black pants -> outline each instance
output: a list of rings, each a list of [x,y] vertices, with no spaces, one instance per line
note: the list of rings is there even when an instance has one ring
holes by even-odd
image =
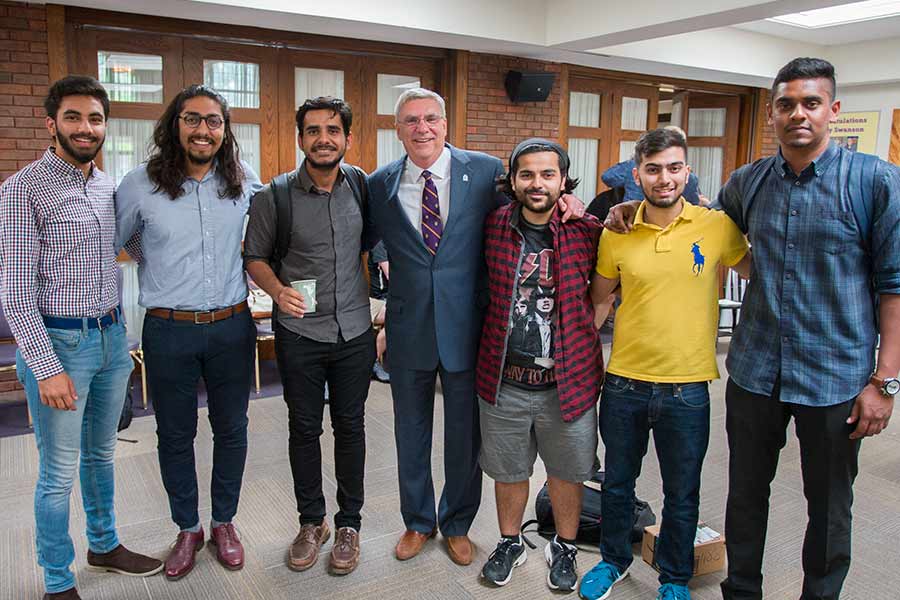
[[[322,462],[320,442],[324,405],[324,388],[327,381],[329,390],[329,408],[335,441],[334,454],[339,512],[335,516],[335,526],[360,528],[361,520],[360,513],[364,499],[365,437],[364,419],[365,406],[375,354],[374,334],[371,329],[349,341],[339,340],[335,343],[324,343],[301,337],[276,323],[275,334],[275,350],[289,416],[289,455],[301,524],[320,524],[326,515],[326,506],[322,488]]]
[[[803,489],[807,501],[808,521],[802,552],[804,576],[801,599],[805,600],[820,599],[837,600],[850,565],[852,485],[857,474],[860,440],[848,439],[854,427],[846,423],[854,400],[821,408],[780,402],[778,385],[770,397],[751,393],[729,380],[726,392],[726,425],[729,447],[729,485],[726,511],[725,532],[729,576],[722,584],[723,598],[728,599],[762,599],[762,565],[769,507],[770,485],[775,475],[780,451],[786,443],[786,430],[789,420],[793,416],[800,446]]]
[[[247,415],[256,331],[248,310],[225,320],[203,325],[146,315],[143,330],[143,347],[146,363],[148,384],[157,423],[158,453],[163,483],[168,495],[172,519],[183,530],[198,524],[198,489],[193,442],[197,432],[197,395],[199,378],[203,378],[208,396],[208,416],[213,434],[213,461],[211,490],[212,518],[220,522],[230,522],[237,511],[247,450]]]

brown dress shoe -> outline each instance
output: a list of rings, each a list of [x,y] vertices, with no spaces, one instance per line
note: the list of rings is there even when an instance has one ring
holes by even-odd
[[[466,566],[472,563],[474,555],[474,550],[471,542],[467,536],[448,536],[446,539],[449,556],[453,562],[462,566]]]
[[[349,527],[341,527],[336,531],[335,540],[330,555],[330,561],[329,565],[332,573],[339,575],[344,575],[348,574],[354,570],[358,564],[360,555],[359,534],[356,529]]]
[[[428,539],[436,536],[436,528],[426,534],[414,530],[408,529],[403,534],[397,544],[395,550],[395,554],[397,559],[402,561],[410,559],[416,556],[421,550]]]
[[[211,549],[215,548],[217,560],[227,569],[232,570],[240,570],[244,564],[244,554],[243,547],[232,523],[225,523],[211,529],[211,536],[209,541]]]
[[[96,554],[89,550],[87,556],[88,570],[112,572],[130,576],[143,577],[154,575],[163,569],[163,563],[158,559],[131,552],[121,544],[110,552],[103,554]]]
[[[320,525],[307,524],[302,525],[289,550],[288,563],[289,568],[296,571],[303,571],[313,566],[317,561],[320,549],[330,536],[330,529],[324,520]]]
[[[188,574],[194,567],[196,553],[204,546],[204,533],[202,527],[197,533],[184,531],[179,532],[178,536],[174,545],[170,551],[165,563],[165,574],[168,579],[173,580],[177,580]]]
[[[45,593],[43,596],[43,600],[81,600],[81,598],[76,589],[77,588],[69,588],[71,589],[62,592],[54,593]]]

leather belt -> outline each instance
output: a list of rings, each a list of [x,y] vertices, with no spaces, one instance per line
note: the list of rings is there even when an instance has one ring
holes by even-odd
[[[119,321],[119,307],[116,307],[107,313],[99,317],[65,317],[41,316],[47,328],[62,329],[82,329],[86,326],[89,329],[105,329]]]
[[[208,324],[227,319],[248,310],[248,305],[246,301],[242,301],[232,306],[217,310],[205,311],[183,311],[164,308],[154,308],[147,311],[148,314],[154,317],[165,319],[171,319],[177,321],[187,321],[196,324]]]

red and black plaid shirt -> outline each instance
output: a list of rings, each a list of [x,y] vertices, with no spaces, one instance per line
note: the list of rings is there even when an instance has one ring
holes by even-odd
[[[555,304],[557,312],[557,327],[554,346],[554,368],[563,419],[568,422],[573,420],[594,406],[599,396],[603,373],[602,345],[594,325],[594,313],[589,294],[589,282],[595,266],[598,241],[602,225],[591,215],[562,223],[557,209],[548,223],[553,236],[553,279],[557,282]],[[517,270],[523,247],[522,237],[515,227],[520,215],[519,203],[513,202],[490,213],[485,224],[485,251],[490,297],[481,338],[476,375],[476,389],[479,396],[491,404],[495,403],[505,359],[504,355],[516,289]]]

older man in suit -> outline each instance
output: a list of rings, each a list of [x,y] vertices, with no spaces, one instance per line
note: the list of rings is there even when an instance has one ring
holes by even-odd
[[[505,172],[500,160],[489,155],[457,149],[445,143],[447,128],[444,102],[440,95],[425,89],[409,89],[399,97],[395,111],[397,134],[408,155],[379,169],[370,176],[370,216],[391,257],[391,283],[387,303],[387,345],[390,361],[402,515],[406,528],[395,549],[398,560],[413,558],[439,527],[453,561],[464,566],[472,562],[473,549],[467,533],[480,505],[482,475],[478,465],[480,442],[474,375],[483,310],[488,303],[483,252],[483,226],[485,217],[507,199],[496,189],[496,179]],[[431,448],[435,383],[440,373],[444,402],[444,462],[445,484],[437,511],[431,472]],[[583,214],[583,205],[579,201],[571,202],[568,213]]]

